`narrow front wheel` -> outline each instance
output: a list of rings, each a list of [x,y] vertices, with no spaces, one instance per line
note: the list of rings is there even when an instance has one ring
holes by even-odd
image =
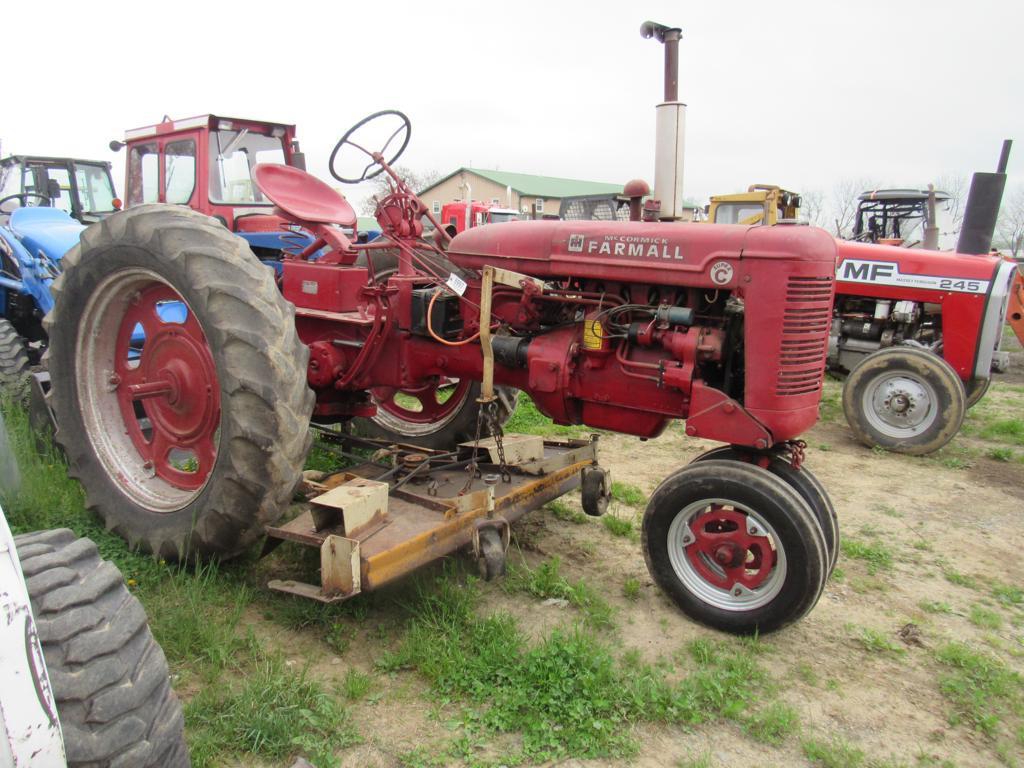
[[[710,460],[688,465],[667,478],[652,495],[643,519],[642,539],[645,558],[652,577],[684,613],[694,620],[714,628],[738,634],[774,631],[804,616],[816,603],[823,588],[828,568],[827,548],[821,529],[807,503],[781,479],[758,466],[737,461]]]

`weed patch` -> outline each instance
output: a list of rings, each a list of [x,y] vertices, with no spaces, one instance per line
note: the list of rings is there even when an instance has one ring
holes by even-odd
[[[1001,660],[987,653],[976,651],[964,643],[951,642],[938,649],[936,657],[948,670],[939,680],[940,691],[954,707],[949,719],[952,724],[965,723],[993,739],[1022,729],[1020,720],[1024,713],[1024,681],[1018,673],[1008,668]]]
[[[788,737],[799,730],[799,717],[796,711],[788,705],[781,702],[772,702],[771,704],[749,716],[744,724],[744,730],[753,738],[758,741],[775,746],[782,744]]]
[[[605,514],[601,519],[602,524],[608,532],[617,537],[632,538],[635,536],[635,529],[632,520],[615,516],[611,514]]]
[[[639,597],[641,586],[641,584],[639,580],[633,577],[628,577],[623,584],[623,595],[628,599],[635,602]]]
[[[805,740],[802,745],[804,754],[813,764],[822,768],[861,768],[865,762],[865,753],[841,739],[834,739],[828,742],[817,740]]]
[[[291,672],[278,655],[261,658],[237,688],[225,691],[217,687],[205,688],[185,706],[186,725],[189,729],[192,763],[197,768],[224,764],[226,760],[254,754],[266,759],[279,761],[302,753],[321,768],[337,765],[334,752],[359,741],[339,702],[308,677],[305,671]]]
[[[511,567],[501,586],[507,591],[525,593],[541,599],[554,598],[564,600],[582,611],[588,624],[597,627],[610,628],[614,623],[611,606],[591,587],[581,580],[573,583],[566,579],[560,572],[561,558],[553,557],[533,569],[524,564]]]
[[[846,538],[841,541],[841,550],[844,556],[866,562],[868,573],[873,575],[882,570],[891,570],[894,559],[892,550],[886,545],[879,541],[871,541],[867,542],[856,539]]]
[[[554,500],[545,505],[545,509],[551,513],[556,519],[578,525],[586,523],[587,517],[583,512],[574,508],[562,501],[558,500]]]
[[[901,656],[906,653],[905,649],[898,645],[883,633],[876,629],[867,627],[860,627],[853,625],[847,625],[847,629],[853,638],[867,651],[878,654],[887,654],[893,656]]]
[[[612,481],[611,494],[613,498],[627,505],[635,507],[644,507],[647,503],[647,496],[636,486],[632,484],[618,481]]]
[[[981,629],[997,630],[1002,627],[1002,618],[998,612],[980,605],[976,604],[970,608],[969,618],[970,622]]]

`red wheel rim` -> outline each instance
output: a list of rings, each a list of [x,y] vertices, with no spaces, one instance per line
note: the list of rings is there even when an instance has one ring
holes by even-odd
[[[142,459],[144,467],[175,488],[193,492],[203,486],[214,468],[217,452],[217,433],[220,422],[220,390],[214,362],[206,337],[198,321],[181,296],[168,285],[154,281],[139,288],[130,300],[117,332],[113,375],[110,380],[129,438]],[[178,314],[184,309],[184,322],[172,322],[168,311],[161,317],[160,308],[174,302],[179,303]],[[141,350],[133,350],[131,338],[140,328],[145,336]],[[141,422],[138,406],[148,421],[148,427]]]
[[[371,390],[379,408],[400,421],[421,425],[430,425],[443,422],[455,414],[461,407],[472,384],[470,380],[459,380],[440,379],[417,388],[403,389],[380,387]]]
[[[706,581],[719,589],[728,590],[739,584],[752,591],[762,585],[770,576],[777,559],[777,553],[769,545],[766,537],[748,532],[748,517],[741,512],[714,503],[709,509],[692,520],[689,527],[694,540],[685,550],[687,557],[695,571]]]

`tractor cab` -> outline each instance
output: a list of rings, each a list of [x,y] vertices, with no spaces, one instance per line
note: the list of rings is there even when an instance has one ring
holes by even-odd
[[[264,196],[252,178],[256,164],[274,164],[304,168],[305,162],[296,139],[294,125],[208,115],[178,120],[165,117],[160,123],[126,131],[125,142],[111,141],[111,148],[116,151],[127,146],[125,197],[128,208],[148,203],[163,203],[184,205],[219,220],[225,227],[243,237],[260,257],[276,257],[293,235],[282,229],[283,220],[275,213],[273,203]]]
[[[109,162],[60,157],[15,155],[0,160],[0,224],[6,224],[12,212],[18,208],[29,207],[52,207],[63,211],[83,224],[90,224],[119,209],[121,205],[115,194]]]
[[[859,196],[857,212],[851,239],[860,241],[907,247],[922,247],[925,240],[925,230],[929,227],[928,210],[929,191],[913,189],[886,189],[865,192]],[[931,224],[940,236],[952,229],[949,214],[951,196],[945,192],[934,190],[936,221]]]
[[[712,196],[707,211],[707,221],[711,223],[754,225],[761,224],[773,225],[782,220],[795,220],[798,216],[801,199],[798,194],[773,185],[754,184],[749,187],[747,192]]]

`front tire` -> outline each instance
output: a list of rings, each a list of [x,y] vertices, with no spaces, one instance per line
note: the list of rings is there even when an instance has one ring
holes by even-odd
[[[951,367],[941,358],[927,351],[910,347],[891,347],[874,352],[863,358],[850,373],[843,388],[843,406],[848,424],[860,441],[869,446],[878,446],[890,451],[911,455],[925,455],[938,450],[947,444],[959,431],[966,411],[966,399],[963,384]]]
[[[642,546],[649,571],[662,590],[691,618],[710,627],[737,634],[772,632],[804,616],[816,603],[824,587],[828,566],[828,557],[822,531],[804,500],[784,482],[761,467],[736,461],[711,460],[694,463],[670,475],[654,492],[645,511],[642,527]]]
[[[297,339],[293,308],[277,291],[272,272],[255,258],[245,243],[205,216],[180,207],[149,205],[116,214],[82,232],[81,242],[63,258],[64,271],[54,283],[55,307],[46,320],[50,342],[46,357],[52,380],[51,400],[70,473],[83,484],[89,508],[132,545],[169,559],[231,557],[245,551],[285,509],[299,480],[311,439],[308,428],[314,395],[306,384],[307,348]]]
[[[113,768],[120,765],[141,768],[187,768],[190,763],[184,737],[181,707],[171,687],[165,656],[149,630],[144,609],[128,591],[116,566],[101,559],[95,544],[87,539],[78,539],[72,531],[65,529],[23,534],[14,538],[31,601],[36,627],[57,708],[69,768]]]

